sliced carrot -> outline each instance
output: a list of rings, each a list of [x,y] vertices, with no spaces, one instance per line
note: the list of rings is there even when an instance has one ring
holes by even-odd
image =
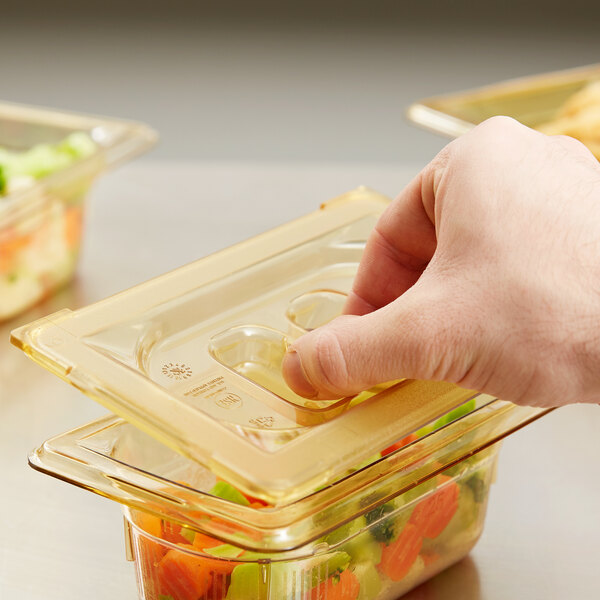
[[[360,584],[358,579],[350,570],[346,569],[338,576],[331,577],[311,590],[310,600],[356,600],[360,592]]]
[[[418,435],[416,433],[412,433],[381,451],[382,456],[385,456],[401,448],[418,439]]]
[[[213,574],[218,575],[228,575],[232,573],[235,567],[242,563],[229,559],[225,559],[221,560],[215,559],[205,559],[207,567]]]
[[[231,559],[216,559],[204,558],[209,569],[218,574],[230,574],[239,563],[234,561]],[[202,552],[208,549],[216,547],[224,544],[221,541],[196,531],[194,539],[193,547]],[[240,555],[244,553],[240,550]]]
[[[452,519],[458,507],[459,487],[451,478],[440,474],[439,479],[441,486],[427,497],[416,505],[410,518],[409,522],[415,525],[419,530],[422,536],[431,539],[435,538],[439,536]]]
[[[270,506],[267,502],[259,498],[254,497],[242,492],[244,496],[248,501],[249,502],[251,507],[255,508],[268,507]]]
[[[170,596],[175,600],[199,600],[209,591],[213,580],[213,576],[206,559],[175,550],[170,550],[159,562],[157,569],[157,576],[161,595]],[[193,549],[192,545],[187,545],[188,549]]]
[[[178,524],[168,521],[162,521],[162,533],[159,537],[165,540],[174,544],[189,544],[190,542],[186,537],[181,534],[182,526]]]
[[[201,550],[210,548],[218,546],[223,544],[223,542],[202,533],[196,532],[194,537],[193,546],[197,549]]]
[[[64,216],[64,234],[66,243],[69,248],[74,249],[78,248],[80,243],[81,237],[83,215],[81,206],[72,206],[65,211]]]
[[[397,540],[391,544],[383,547],[381,560],[378,566],[379,570],[394,581],[399,581],[403,579],[409,571],[419,554],[422,544],[422,537],[417,527],[409,522],[405,526]]]
[[[143,570],[152,574],[157,564],[167,552],[167,548],[159,542],[142,535],[138,535],[137,539],[139,546],[140,561]],[[134,512],[134,523],[142,530],[152,536],[160,539],[162,535],[162,522],[160,518],[148,513],[140,511]]]
[[[10,235],[1,240],[0,241],[0,273],[9,272],[15,268],[16,255],[31,242],[31,235],[22,235],[15,233],[14,235]]]
[[[168,548],[158,542],[146,537],[139,537],[139,551],[143,563],[149,566],[153,570],[167,552]]]
[[[255,509],[268,508],[273,506],[259,499],[256,499],[246,496],[250,503],[250,507]]]
[[[162,535],[162,520],[158,517],[149,513],[140,511],[136,511],[134,517],[134,523],[145,532],[160,539]]]

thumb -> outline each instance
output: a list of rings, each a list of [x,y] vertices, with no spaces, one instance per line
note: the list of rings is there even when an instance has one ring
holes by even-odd
[[[293,391],[307,398],[330,399],[354,395],[377,384],[402,378],[458,381],[468,372],[473,361],[473,350],[471,328],[457,310],[458,318],[452,318],[451,301],[439,290],[434,294],[429,293],[418,283],[390,304],[363,316],[344,315],[326,325],[304,335],[292,344],[285,355],[282,367],[284,378]]]

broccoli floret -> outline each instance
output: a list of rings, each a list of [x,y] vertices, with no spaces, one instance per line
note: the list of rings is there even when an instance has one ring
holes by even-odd
[[[369,529],[374,539],[380,542],[388,543],[396,536],[395,526],[396,524],[394,518],[383,518],[388,514],[394,511],[396,507],[392,504],[388,503],[377,507],[365,514],[365,517],[368,525],[376,522],[381,519],[381,521]]]
[[[472,490],[474,499],[476,503],[480,503],[484,501],[486,497],[486,485],[481,472],[475,472],[470,478],[466,480],[465,484]]]

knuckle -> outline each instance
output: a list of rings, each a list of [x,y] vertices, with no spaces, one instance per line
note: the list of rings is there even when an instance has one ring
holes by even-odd
[[[458,169],[471,169],[476,165],[478,169],[487,166],[497,165],[499,161],[510,160],[515,143],[530,142],[529,136],[536,134],[511,117],[501,116],[494,116],[482,122],[470,131],[456,140],[458,152],[453,157],[453,162]]]
[[[514,119],[506,116],[494,116],[484,121],[473,129],[469,138],[471,143],[477,147],[478,152],[482,151],[487,153],[494,152],[502,143],[509,143],[516,139],[521,139],[533,133],[531,130]]]
[[[504,131],[508,129],[524,129],[524,126],[514,118],[502,115],[497,115],[489,118],[482,122],[478,127],[480,130],[488,132],[497,132]]]

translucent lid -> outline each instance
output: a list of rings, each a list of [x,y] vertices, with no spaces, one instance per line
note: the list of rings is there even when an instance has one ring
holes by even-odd
[[[61,311],[14,331],[11,339],[32,358],[120,416],[178,452],[198,462],[251,495],[279,505],[306,496],[348,472],[382,448],[393,443],[477,395],[448,383],[405,380],[384,385],[355,397],[331,401],[310,401],[293,394],[283,381],[280,367],[287,342],[338,314],[352,282],[367,236],[389,200],[363,187],[327,203],[314,213],[80,310]]]

